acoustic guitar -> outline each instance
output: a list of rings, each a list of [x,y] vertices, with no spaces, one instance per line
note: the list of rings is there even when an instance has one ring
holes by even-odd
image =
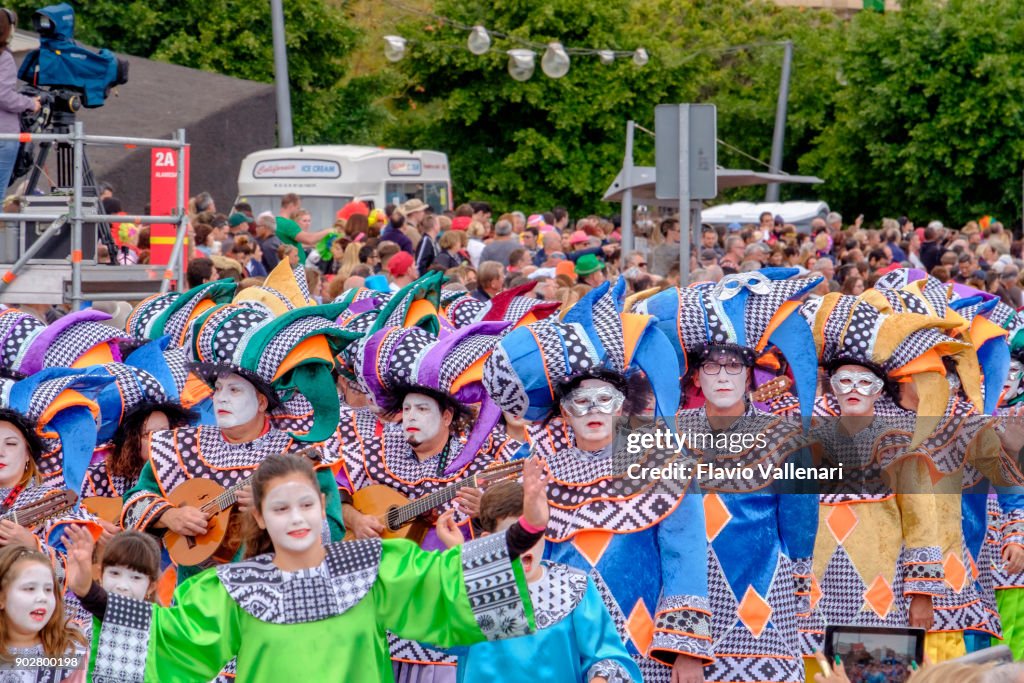
[[[785,375],[781,375],[765,383],[750,393],[751,400],[757,402],[768,402],[786,393],[792,387],[793,383],[791,379]]]
[[[119,526],[123,503],[123,499],[119,497],[91,496],[82,499],[82,507],[97,517],[103,520]]]
[[[177,507],[196,507],[206,514],[209,520],[207,533],[196,536],[181,535],[170,530],[165,533],[164,543],[172,560],[178,565],[193,566],[201,564],[212,558],[222,562],[231,562],[241,545],[241,515],[234,514],[238,491],[251,483],[252,473],[228,488],[208,479],[198,477],[187,480],[173,489],[167,497],[168,502]],[[296,454],[306,456],[316,463],[320,462],[321,454],[315,448],[308,448]]]
[[[381,538],[406,538],[419,544],[432,526],[432,520],[426,518],[427,514],[453,500],[461,489],[468,487],[478,488],[478,482],[481,478],[489,485],[500,481],[517,479],[525,461],[521,459],[505,463],[495,464],[471,476],[448,485],[425,496],[413,500],[385,485],[371,485],[354,492],[352,505],[360,512],[378,518],[384,526]],[[345,540],[354,539],[354,533],[350,531],[346,534]]]
[[[19,508],[0,515],[0,521],[10,521],[27,528],[31,528],[50,518],[73,508],[78,500],[77,494],[69,490],[56,490],[31,503],[25,504]]]

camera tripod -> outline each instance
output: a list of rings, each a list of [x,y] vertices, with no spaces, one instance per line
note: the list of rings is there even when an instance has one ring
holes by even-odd
[[[32,149],[34,143],[27,143],[20,152],[12,183],[27,171],[29,175],[23,196],[32,196],[36,191],[40,177],[51,150],[56,143],[56,157],[57,165],[56,182],[51,188],[51,194],[61,194],[73,192],[74,179],[74,146],[65,142],[40,142],[37,151]],[[27,132],[36,133],[69,134],[74,130],[75,116],[73,112],[51,109],[55,99],[52,94],[42,91],[40,95],[44,104],[40,114],[27,125],[23,122],[23,128],[28,128]],[[89,162],[87,153],[83,146],[82,164],[83,168],[83,197],[99,197],[99,188]],[[117,247],[113,239],[110,223],[97,223],[97,239],[107,247],[111,266],[116,264]],[[97,213],[103,213],[102,203],[97,201]]]

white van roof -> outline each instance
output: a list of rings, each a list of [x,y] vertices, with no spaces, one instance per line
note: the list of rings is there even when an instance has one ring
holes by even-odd
[[[311,157],[315,156],[347,160],[363,160],[381,157],[420,155],[429,155],[446,156],[441,152],[425,150],[406,150],[368,146],[348,145],[301,145],[292,147],[274,148],[252,152],[245,159],[256,161],[264,159],[274,159],[288,156]]]
[[[822,201],[793,201],[789,202],[763,203],[739,202],[715,206],[701,210],[701,221],[712,225],[738,223],[742,225],[751,224],[757,225],[763,212],[770,212],[773,216],[781,215],[785,222],[800,226],[809,225],[810,221],[817,217],[825,218],[830,210],[828,204]]]

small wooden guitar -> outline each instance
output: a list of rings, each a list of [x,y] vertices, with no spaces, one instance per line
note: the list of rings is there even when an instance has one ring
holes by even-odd
[[[789,376],[781,375],[761,385],[750,393],[751,400],[757,402],[767,402],[784,394],[792,387],[793,383]]]
[[[166,500],[176,507],[196,507],[206,514],[209,520],[207,533],[197,536],[184,536],[168,530],[164,537],[164,543],[172,560],[179,565],[188,566],[198,565],[212,558],[224,562],[231,562],[241,545],[241,515],[234,514],[238,491],[251,483],[251,473],[227,489],[210,479],[197,477],[187,480],[171,491]],[[298,453],[316,462],[320,461],[321,455],[316,449],[308,448]]]
[[[365,487],[355,492],[352,504],[359,512],[378,518],[386,528],[381,534],[382,538],[406,538],[420,544],[432,525],[431,520],[424,518],[427,514],[453,500],[461,489],[468,487],[478,487],[478,480],[484,480],[488,486],[499,481],[517,479],[521,471],[524,460],[517,460],[506,463],[495,464],[471,476],[448,485],[425,496],[412,500],[386,485],[373,485]],[[346,536],[346,540],[354,539],[354,534],[350,531]]]
[[[97,517],[103,520],[119,526],[123,503],[123,499],[119,497],[91,496],[82,499],[82,507]]]
[[[0,516],[0,521],[12,521],[16,524],[27,528],[31,528],[50,518],[73,508],[79,497],[71,490],[56,490],[35,501],[8,512]]]

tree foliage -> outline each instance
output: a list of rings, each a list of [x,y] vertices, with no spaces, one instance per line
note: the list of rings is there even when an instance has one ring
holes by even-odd
[[[270,3],[250,0],[91,0],[72,3],[76,10],[76,39],[85,44],[260,82],[272,82],[274,77]],[[287,0],[284,5],[295,138],[297,142],[373,142],[374,132],[383,119],[384,111],[373,104],[385,94],[386,79],[365,77],[346,82],[347,58],[360,38],[340,7],[329,5],[322,0]],[[23,26],[30,26],[30,16],[45,3],[17,0],[9,4],[17,11]],[[182,93],[183,97],[216,97],[216,93]]]
[[[758,159],[768,159],[782,59],[781,40],[791,39],[797,44],[787,143],[790,168],[826,125],[828,82],[834,83],[832,42],[838,21],[832,14],[781,9],[769,3],[726,0],[504,0],[496,2],[436,0],[435,12],[468,25],[477,24],[541,44],[555,39],[566,45],[630,50],[643,45],[651,54],[650,64],[639,69],[627,58],[607,67],[592,56],[574,57],[568,76],[555,81],[542,74],[538,52],[536,73],[528,82],[517,82],[508,75],[506,49],[517,46],[511,41],[497,41],[489,54],[479,57],[463,49],[467,33],[428,18],[408,22],[401,34],[420,37],[400,66],[409,82],[396,104],[396,124],[388,131],[387,141],[400,146],[438,149],[448,152],[459,196],[539,209],[563,203],[575,211],[607,209],[599,199],[622,165],[626,121],[632,119],[651,129],[655,104],[677,102],[711,102],[718,105],[719,137]],[[653,163],[653,144],[648,136],[637,137],[637,163]],[[719,162],[748,169],[756,163],[722,148]]]
[[[1020,0],[913,0],[903,3],[903,12],[883,14],[863,13],[853,19],[843,50],[842,68],[847,85],[835,94],[835,117],[801,165],[829,179],[828,189],[837,203],[871,215],[910,215],[920,222],[936,217],[961,222],[988,213],[1009,221],[1020,215],[1020,192],[1024,153],[1024,9]]]

